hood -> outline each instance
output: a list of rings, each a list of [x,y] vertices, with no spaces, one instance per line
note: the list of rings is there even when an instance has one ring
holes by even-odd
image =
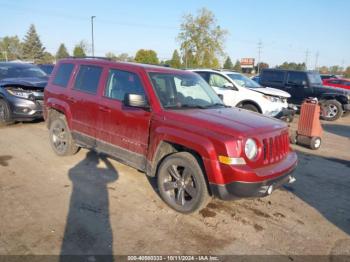
[[[181,126],[195,127],[219,133],[238,137],[241,136],[261,134],[264,133],[284,129],[288,126],[284,122],[252,112],[237,108],[221,108],[217,109],[194,109],[176,110],[168,111],[170,119],[181,122]]]
[[[36,87],[44,89],[48,81],[48,78],[46,77],[41,78],[37,77],[24,77],[22,78],[9,78],[3,79],[0,81],[0,85],[3,86],[12,86],[10,85],[19,86],[32,87]]]
[[[289,93],[282,90],[277,89],[268,87],[263,87],[259,88],[252,88],[250,89],[267,95],[282,97],[286,98],[290,98],[292,96]]]
[[[322,85],[316,85],[311,87],[318,90],[316,91],[323,94],[326,93],[334,94],[345,95],[350,95],[350,91],[346,89],[338,88],[331,87]]]

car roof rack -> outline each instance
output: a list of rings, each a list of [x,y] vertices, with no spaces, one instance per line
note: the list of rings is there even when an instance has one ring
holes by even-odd
[[[80,57],[70,56],[67,58],[76,59],[98,59],[110,61],[114,61],[112,60],[114,59],[106,57],[92,56],[88,56]]]

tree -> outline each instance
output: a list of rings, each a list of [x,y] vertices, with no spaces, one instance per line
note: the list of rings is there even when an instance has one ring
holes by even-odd
[[[344,77],[349,78],[350,78],[350,66],[348,66],[344,72]]]
[[[7,36],[1,39],[0,42],[0,60],[6,60],[6,59],[10,61],[12,60],[21,59],[23,54],[23,46],[18,36]]]
[[[241,65],[239,60],[236,60],[236,62],[233,68],[233,70],[238,72],[242,72],[242,70]]]
[[[37,63],[42,64],[53,64],[55,60],[55,58],[52,54],[48,52],[44,52],[44,53],[43,57],[39,60],[38,59]]]
[[[285,62],[281,65],[275,67],[279,69],[296,70],[306,70],[306,66],[305,63],[297,63],[293,62],[289,63],[287,62]]]
[[[122,53],[118,55],[116,55],[112,52],[109,52],[105,54],[106,57],[112,59],[114,61],[129,62],[133,62],[134,60],[135,59],[131,56],[130,56],[126,53]]]
[[[69,55],[68,51],[66,47],[62,42],[59,47],[57,52],[56,53],[56,59],[58,59],[56,60],[65,58],[69,57]]]
[[[224,63],[223,68],[226,69],[232,70],[234,67],[230,57],[228,56]]]
[[[258,67],[261,72],[262,69],[266,69],[269,68],[269,64],[262,62],[261,62],[257,64],[256,67],[256,73],[258,70],[257,71]]]
[[[76,57],[86,57],[86,53],[88,52],[88,47],[86,46],[88,46],[85,41],[80,41],[74,48],[73,52],[73,56]]]
[[[321,74],[325,74],[329,73],[329,68],[327,66],[323,66],[319,68],[319,71]]]
[[[170,66],[174,68],[181,68],[181,59],[179,54],[177,50],[174,50],[172,57],[173,58],[169,61],[166,62],[169,62]]]
[[[343,68],[337,65],[333,65],[335,66],[331,66],[329,69],[329,73],[334,74],[341,74],[343,72]]]
[[[36,62],[43,58],[45,49],[42,44],[38,34],[37,33],[34,25],[32,23],[24,39],[23,48],[23,58],[29,60],[33,60],[33,62]]]
[[[179,34],[177,38],[180,43],[181,51],[183,55],[183,60],[186,67],[212,67],[212,63],[219,60],[217,59],[224,55],[224,44],[227,33],[227,31],[222,29],[219,25],[216,24],[216,19],[213,13],[205,8],[203,8],[198,11],[196,18],[191,14],[184,15]]]
[[[159,64],[159,60],[157,56],[157,53],[153,50],[149,50],[142,49],[138,50],[135,56],[135,61],[139,63],[152,64]]]

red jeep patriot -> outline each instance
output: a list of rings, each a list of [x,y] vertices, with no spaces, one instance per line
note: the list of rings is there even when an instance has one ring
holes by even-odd
[[[128,165],[144,172],[149,176],[156,177],[160,194],[164,201],[172,208],[183,213],[190,213],[204,208],[212,196],[227,200],[244,197],[259,197],[267,195],[280,186],[295,180],[291,173],[297,165],[297,154],[290,149],[287,126],[283,122],[244,110],[225,106],[210,86],[198,75],[192,72],[141,64],[112,62],[102,59],[71,59],[62,60],[56,65],[45,90],[45,99],[44,116],[49,129],[51,146],[56,154],[62,156],[73,155],[81,147],[92,149],[109,155]]]

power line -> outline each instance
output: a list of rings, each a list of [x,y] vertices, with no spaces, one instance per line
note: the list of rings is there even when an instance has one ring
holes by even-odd
[[[309,55],[310,53],[308,48],[305,53],[305,68],[307,71],[308,67],[308,63]]]
[[[317,50],[315,57],[315,68],[313,69],[317,70],[318,66],[319,53]]]
[[[261,73],[260,72],[260,63],[262,48],[262,44],[261,39],[258,43],[258,65],[257,72],[258,70],[257,74]]]

